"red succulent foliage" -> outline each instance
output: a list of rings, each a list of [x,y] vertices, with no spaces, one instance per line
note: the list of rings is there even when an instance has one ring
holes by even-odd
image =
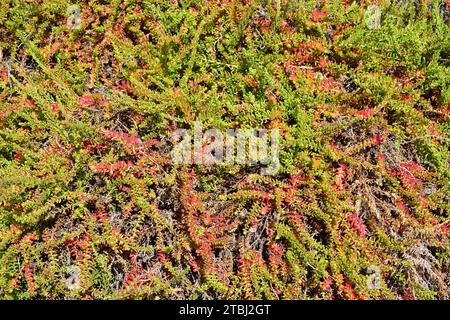
[[[328,16],[328,14],[327,12],[323,12],[315,10],[313,10],[311,14],[313,22],[320,22],[323,18]]]
[[[343,292],[346,298],[350,300],[359,300],[358,295],[356,294],[352,285],[348,283],[345,283],[343,286]]]
[[[362,116],[367,119],[368,118],[372,116],[375,112],[375,109],[373,108],[369,108],[371,109],[367,109],[361,110],[357,112],[356,111],[356,115],[358,115]]]
[[[104,174],[109,174],[110,177],[114,178],[120,176],[121,176],[128,170],[133,167],[133,163],[130,161],[116,161],[118,162],[110,163],[99,163],[95,165],[95,171]]]
[[[372,137],[373,139],[373,141],[375,145],[379,145],[382,144],[383,140],[384,141],[381,135],[380,134],[376,134]]]
[[[336,176],[335,185],[338,190],[343,190],[347,187],[345,185],[346,173],[348,169],[348,166],[342,163],[341,163],[337,169],[336,170]]]
[[[368,230],[363,221],[358,215],[356,212],[355,213],[349,214],[347,214],[347,218],[349,222],[352,227],[361,237],[365,237],[367,235],[368,231]]]
[[[19,151],[17,151],[14,156],[16,160],[20,162],[23,158],[23,153]]]
[[[95,101],[92,97],[85,95],[84,95],[79,98],[80,103],[84,106],[89,106],[95,103]]]
[[[32,268],[31,265],[27,264],[22,268],[24,275],[26,281],[31,295],[33,296],[35,293],[36,286],[34,278],[35,276]]]
[[[51,105],[52,112],[57,113],[59,110],[59,106],[58,102],[56,102]]]

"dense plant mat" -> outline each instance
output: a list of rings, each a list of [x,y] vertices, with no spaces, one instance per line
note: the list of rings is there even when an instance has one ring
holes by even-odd
[[[444,299],[450,296],[450,151],[450,55],[449,4],[442,1],[313,1],[87,0],[74,1],[75,9],[67,11],[67,0],[1,0],[0,13],[0,299]],[[276,175],[261,175],[258,165],[221,165],[173,164],[170,153],[175,143],[169,137],[176,128],[192,129],[195,120],[203,123],[205,129],[261,128],[281,130],[280,169]],[[375,4],[380,11],[380,25],[368,25],[368,7]]]

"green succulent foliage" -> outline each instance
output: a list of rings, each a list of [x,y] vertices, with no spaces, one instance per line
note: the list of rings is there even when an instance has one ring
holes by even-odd
[[[0,247],[0,299],[348,299],[448,299],[450,183],[449,149],[450,47],[448,9],[442,1],[379,1],[379,25],[368,25],[371,1],[229,1],[220,4],[212,1],[171,1],[149,0],[116,1],[76,0],[69,11],[66,1],[3,0],[0,4]],[[174,143],[170,138],[176,128],[193,129],[194,121],[201,121],[204,129],[278,129],[280,133],[280,169],[275,176],[261,175],[259,164],[175,165],[169,156]]]

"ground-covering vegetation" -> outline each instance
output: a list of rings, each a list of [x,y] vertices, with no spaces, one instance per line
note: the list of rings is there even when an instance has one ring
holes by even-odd
[[[1,0],[0,5],[0,299],[444,299],[450,296],[450,136],[450,55],[449,4],[444,1],[413,1],[165,0],[73,0]],[[201,121],[206,129],[261,128],[281,130],[280,171],[274,176],[261,175],[258,165],[221,164],[212,166],[173,164],[170,154],[174,144],[170,134],[177,128],[192,129],[193,121]],[[379,25],[368,23],[369,5],[379,9]]]

